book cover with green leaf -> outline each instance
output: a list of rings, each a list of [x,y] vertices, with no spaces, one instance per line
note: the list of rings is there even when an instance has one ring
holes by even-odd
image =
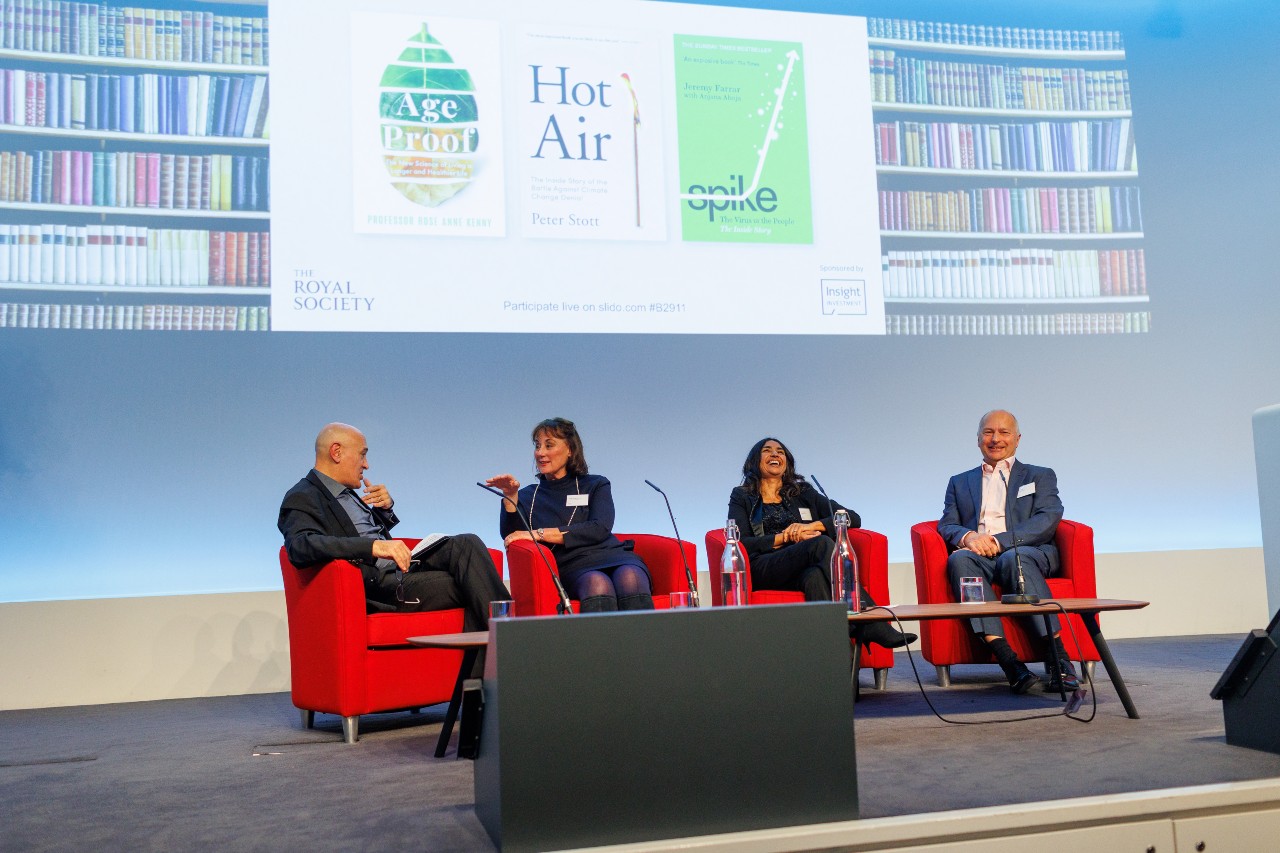
[[[505,192],[501,96],[500,30],[494,21],[356,12],[351,17],[352,49],[351,97],[352,103],[354,225],[356,232],[491,237],[505,234]]]

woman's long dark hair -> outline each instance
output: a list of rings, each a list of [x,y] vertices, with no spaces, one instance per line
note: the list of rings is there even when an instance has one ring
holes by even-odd
[[[795,460],[790,450],[777,438],[766,436],[753,445],[748,454],[742,468],[743,479],[741,484],[752,494],[759,495],[760,471],[760,463],[764,444],[772,440],[780,445],[784,453],[787,465],[782,478],[783,483],[779,493],[785,497],[794,497],[800,494],[802,485],[806,482],[804,477],[796,472]]]
[[[573,422],[566,419],[557,417],[544,420],[535,425],[531,433],[531,438],[536,442],[539,433],[545,433],[564,440],[569,445],[570,455],[566,465],[566,473],[575,476],[587,475],[588,467],[584,454],[582,442]]]

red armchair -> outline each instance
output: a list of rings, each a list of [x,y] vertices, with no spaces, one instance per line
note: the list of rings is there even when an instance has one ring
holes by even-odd
[[[923,620],[920,630],[922,655],[935,667],[940,687],[950,686],[950,665],[996,662],[984,644],[972,631],[966,620],[958,619]],[[1055,541],[1060,553],[1061,572],[1046,581],[1054,598],[1096,598],[1093,529],[1087,525],[1064,519],[1058,525]],[[946,569],[948,550],[934,520],[913,525],[911,533],[918,601],[922,604],[952,602],[956,600],[949,586]],[[1071,614],[1062,626],[1061,638],[1071,659],[1084,660],[1091,673],[1095,661],[1099,660],[1098,652],[1078,615]],[[1043,660],[1043,649],[1035,648],[1017,619],[1004,619],[1005,637],[1024,663]],[[996,587],[997,596],[1003,591]]]
[[[887,573],[887,540],[884,535],[870,530],[856,528],[849,530],[849,540],[858,558],[860,582],[878,604],[889,604]],[[723,606],[723,590],[720,565],[725,547],[724,529],[714,529],[707,532],[705,539],[712,590],[713,606]],[[894,664],[893,651],[874,644],[863,644],[859,666],[873,669],[876,689],[882,690],[886,687],[888,671]],[[752,589],[749,561],[746,566],[746,587],[750,605],[804,602],[803,594],[797,591],[757,590]]]
[[[405,613],[366,613],[364,582],[360,569],[346,560],[335,560],[319,568],[299,569],[291,563],[283,546],[279,556],[285,591],[290,649],[292,703],[300,710],[303,727],[312,728],[315,712],[341,715],[345,742],[358,741],[358,717],[366,713],[411,709],[449,701],[461,661],[462,651],[417,648],[406,643],[406,637],[459,632],[463,630],[462,609]],[[502,553],[489,550],[501,574]],[[418,540],[404,539],[411,548]]]
[[[554,615],[560,598],[545,565],[537,552],[542,550],[552,568],[558,571],[554,555],[549,549],[527,540],[516,540],[507,547],[510,587],[515,604],[515,616]],[[696,581],[696,548],[692,543],[659,535],[615,533],[617,539],[634,541],[634,551],[645,562],[651,576],[655,609],[669,607],[668,592],[689,590],[681,550]],[[571,602],[576,613],[579,605],[576,600]]]

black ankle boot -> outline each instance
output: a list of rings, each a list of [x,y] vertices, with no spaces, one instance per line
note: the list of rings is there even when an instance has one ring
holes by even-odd
[[[617,601],[613,596],[603,595],[582,598],[579,603],[579,613],[600,612],[612,612],[618,609]]]
[[[902,647],[914,642],[918,639],[916,634],[909,632],[904,633],[898,630],[889,622],[873,622],[862,626],[861,631],[861,641],[865,643],[874,643],[890,649]]]
[[[918,639],[917,634],[898,631],[890,621],[879,622],[866,623],[861,630],[861,638],[863,643],[873,643],[889,649],[898,648],[911,644]],[[863,586],[859,583],[858,592],[861,609],[867,610],[878,606]],[[854,634],[852,623],[850,629],[850,637]]]
[[[653,599],[651,595],[646,593],[621,596],[618,599],[617,609],[621,611],[640,610],[650,610],[654,609]]]

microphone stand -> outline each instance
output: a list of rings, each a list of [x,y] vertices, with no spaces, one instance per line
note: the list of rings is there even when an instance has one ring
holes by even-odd
[[[1007,526],[1011,536],[1017,571],[1018,593],[1001,595],[1001,604],[1039,604],[1041,600],[1037,594],[1026,592],[1024,575],[1017,547],[1018,537],[1012,523]],[[1060,664],[1056,660],[1056,654],[1051,650],[1048,660],[1053,664],[1046,663],[1047,667],[1052,666],[1051,672],[1057,672],[1060,686],[1059,692],[1063,702],[1067,701]],[[1054,639],[1051,630],[1050,616],[1045,613],[1042,617],[1046,630],[1046,634],[1052,650]],[[1008,482],[1003,471],[998,469],[1006,488],[1006,518],[1012,522],[1012,515],[1009,509]],[[1079,698],[1082,702],[1083,695]]]
[[[1001,604],[1037,604],[1041,601],[1037,594],[1027,593],[1025,589],[1025,580],[1017,546],[1017,534],[1011,522],[1008,526],[1012,541],[1012,548],[1014,553],[1017,572],[1018,588],[1018,593],[1001,595]],[[1008,493],[1008,482],[1002,469],[998,469],[1002,480],[1006,488],[1006,517],[1012,522],[1012,515],[1008,510],[1010,503]]]
[[[851,635],[852,645],[852,678],[855,697],[859,694],[858,677],[860,665],[864,626],[859,623],[852,623],[853,631]],[[825,491],[817,477],[811,473],[808,477],[813,482],[828,504],[828,515],[834,520],[833,504],[829,496]],[[852,590],[853,595],[859,603],[861,599],[861,588]]]
[[[644,482],[663,496],[675,534],[677,546],[681,556],[692,601],[695,608],[700,607],[700,601],[696,583],[686,559],[678,529],[668,498],[665,492],[646,478]]]
[[[833,503],[815,475],[811,474],[808,476],[813,482],[828,504],[828,513],[831,518],[834,526],[834,518]],[[858,588],[853,589],[851,592],[859,606],[855,610],[861,610],[861,581],[859,580]],[[853,579],[846,578],[850,583]]]
[[[532,543],[547,569],[555,587],[560,600],[557,606],[557,612],[562,615],[573,615],[571,601],[556,572],[552,567],[541,547],[534,537],[530,522],[521,515],[517,510],[514,514],[520,519],[529,535]],[[489,492],[496,495],[505,500],[506,496],[500,490],[477,481],[476,485]]]
[[[815,475],[811,474],[808,476],[813,482],[828,504],[828,515],[834,519],[833,505],[828,495]]]

